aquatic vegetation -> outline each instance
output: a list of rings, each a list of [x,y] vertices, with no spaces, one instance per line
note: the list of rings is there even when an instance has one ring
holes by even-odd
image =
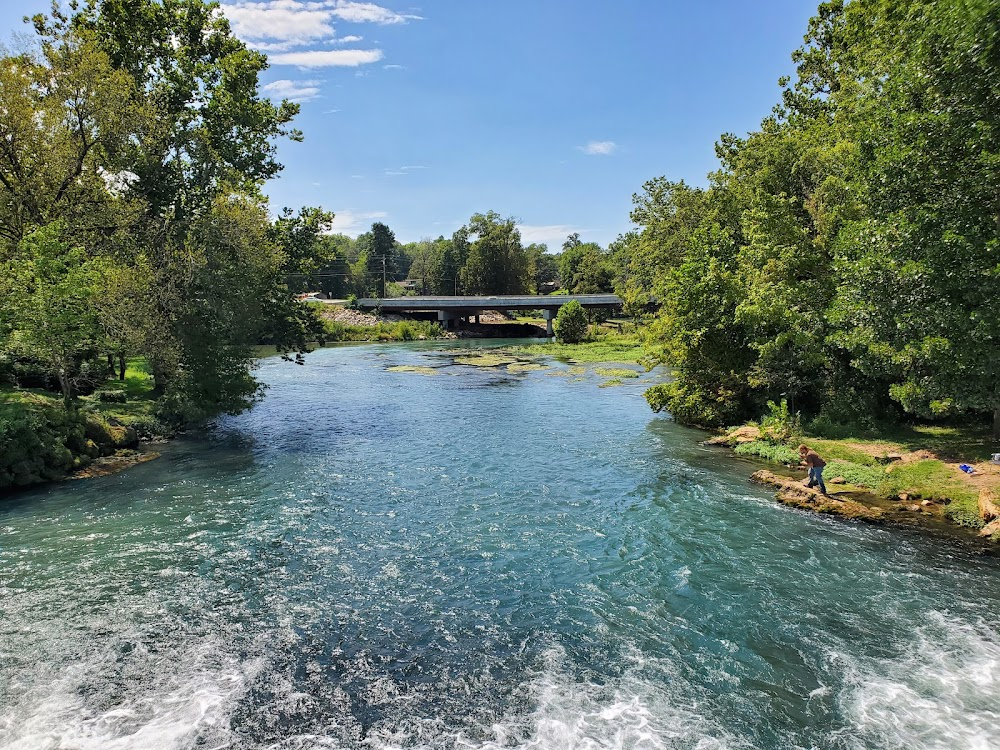
[[[507,371],[513,373],[518,373],[543,370],[549,369],[548,366],[540,363],[532,362],[516,362],[507,365]]]
[[[454,359],[455,364],[479,367],[492,368],[515,364],[519,361],[517,357],[506,354],[491,351],[477,354],[464,354]]]
[[[405,365],[396,365],[386,368],[387,371],[392,372],[400,372],[413,373],[425,375],[436,375],[440,373],[437,368],[425,366]]]
[[[598,367],[593,370],[597,375],[617,379],[623,379],[638,378],[640,373],[635,370],[624,368],[618,368]]]

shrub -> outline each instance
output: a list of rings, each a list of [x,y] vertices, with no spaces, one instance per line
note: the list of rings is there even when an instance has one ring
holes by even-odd
[[[358,309],[358,300],[357,295],[353,294],[349,294],[346,299],[346,308],[354,310]]]
[[[572,344],[579,343],[584,340],[587,331],[588,321],[586,312],[577,300],[573,300],[560,307],[554,325],[557,337],[560,342]]]
[[[758,440],[737,445],[733,452],[742,456],[757,456],[776,463],[797,465],[800,460],[798,451],[787,445],[779,444],[764,440]]]
[[[696,385],[679,380],[653,386],[645,391],[644,396],[654,412],[668,411],[679,423],[707,427],[718,427],[738,423],[743,417],[741,405],[729,390],[721,389],[715,393],[706,393]]]
[[[798,414],[791,414],[787,400],[783,399],[778,403],[771,401],[767,401],[768,413],[761,419],[760,426],[761,432],[764,438],[776,443],[782,443],[790,439],[792,435],[797,434],[801,431]]]
[[[104,403],[127,403],[127,395],[124,391],[118,390],[99,390],[94,393],[98,400]]]
[[[399,340],[406,341],[411,341],[417,338],[417,335],[414,331],[413,326],[408,322],[404,321],[397,324],[395,333]]]
[[[60,478],[74,467],[74,455],[67,443],[71,441],[84,448],[83,425],[78,417],[54,408],[26,406],[22,408],[6,410],[0,417],[0,445],[3,449],[0,453],[0,489]]]

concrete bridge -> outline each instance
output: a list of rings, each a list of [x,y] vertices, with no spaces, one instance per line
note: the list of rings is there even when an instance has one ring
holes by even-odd
[[[540,310],[547,325],[547,332],[550,337],[554,334],[552,322],[561,306],[573,300],[577,301],[586,309],[620,310],[624,302],[615,294],[578,294],[574,295],[552,295],[544,296],[522,295],[474,296],[417,296],[381,299],[377,298],[358,299],[357,304],[361,309],[370,310],[379,309],[383,312],[403,314],[412,313],[436,313],[438,321],[446,328],[454,328],[458,320],[463,318],[477,323],[479,314],[488,310]]]

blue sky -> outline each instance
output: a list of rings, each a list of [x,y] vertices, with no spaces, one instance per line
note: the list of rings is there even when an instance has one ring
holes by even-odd
[[[721,133],[753,130],[779,99],[777,78],[794,70],[789,55],[800,43],[817,0],[682,2],[678,0],[448,0],[357,2],[342,0],[228,0],[223,5],[238,35],[270,56],[271,66],[262,79],[268,94],[300,100],[303,109],[295,124],[306,134],[304,143],[282,143],[279,154],[286,170],[267,188],[274,208],[320,205],[337,213],[336,228],[354,236],[376,221],[386,222],[403,242],[451,233],[479,210],[519,217],[525,242],[546,242],[554,251],[571,231],[604,246],[629,227],[631,196],[648,179],[661,175],[701,185],[716,163],[712,146]],[[7,36],[22,29],[21,16],[48,9],[48,0],[26,0],[0,6],[0,26]]]

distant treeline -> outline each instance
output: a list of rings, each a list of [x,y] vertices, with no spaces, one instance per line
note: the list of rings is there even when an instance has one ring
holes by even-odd
[[[582,242],[578,234],[569,235],[558,253],[550,252],[545,244],[523,244],[515,219],[490,212],[473,215],[468,223],[454,232],[452,236],[401,244],[387,225],[376,221],[369,231],[353,239],[343,234],[327,235],[318,238],[309,270],[291,278],[290,283],[299,291],[322,291],[335,298],[400,296],[408,294],[431,295],[547,293],[560,289],[575,293],[609,292],[613,290],[616,265],[611,253],[592,242]]]

